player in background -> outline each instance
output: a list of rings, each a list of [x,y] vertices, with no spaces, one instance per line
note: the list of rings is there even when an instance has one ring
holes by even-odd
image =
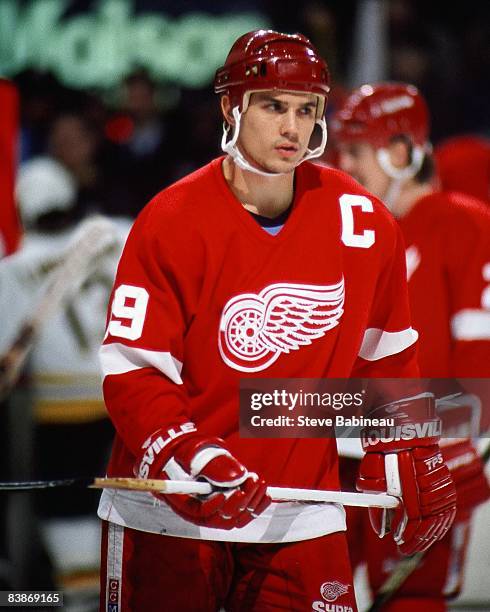
[[[267,484],[309,488],[339,489],[337,455],[334,439],[244,439],[238,433],[238,391],[240,378],[417,376],[415,338],[409,319],[403,250],[399,229],[383,205],[344,173],[308,162],[322,153],[326,140],[324,113],[330,86],[327,65],[305,36],[258,30],[238,38],[214,81],[225,121],[222,144],[225,154],[156,195],[136,219],[121,258],[111,300],[106,338],[100,352],[105,402],[117,430],[108,475],[207,480],[216,490],[206,497],[105,490],[98,510],[103,522],[101,610],[114,603],[121,610],[181,611],[252,610],[356,610],[345,536],[344,508],[334,504],[272,503],[266,492]],[[397,541],[404,553],[426,548],[445,533],[454,515],[455,492],[435,437],[404,441],[395,447],[374,438],[362,472],[365,489],[386,490],[386,479],[396,475],[410,491],[392,517]],[[431,402],[426,397],[413,401],[430,420],[433,416]],[[315,126],[322,135],[322,144],[312,151],[308,148]],[[430,470],[420,457],[437,458],[437,468]],[[385,473],[383,454],[393,457],[391,473]]]
[[[464,193],[490,203],[490,139],[478,135],[464,134],[451,137],[441,142],[434,148],[437,175],[442,191],[456,191]]]
[[[17,139],[19,116],[19,97],[16,88],[10,81],[0,78],[0,201],[1,205],[0,224],[0,259],[16,250],[20,244],[22,232],[15,203],[14,194],[15,173],[17,161]],[[4,478],[9,472],[7,436],[6,432],[8,428],[8,402],[0,400],[0,432],[4,432],[0,437],[0,472]],[[10,552],[7,541],[8,537],[5,529],[0,529],[0,565],[4,566],[8,563],[7,558]],[[0,511],[0,524],[5,526],[7,513],[7,504],[2,504]],[[0,578],[0,588],[7,588],[8,584],[7,578]]]
[[[415,87],[400,83],[366,84],[352,92],[332,120],[332,128],[338,151],[339,166],[385,203],[398,221],[405,240],[409,295],[414,328],[419,332],[419,360],[421,376],[429,378],[473,377],[490,378],[490,212],[483,202],[459,193],[438,191],[433,184],[434,165],[429,142],[429,113],[424,99]],[[469,438],[442,447],[458,491],[458,515],[452,531],[428,552],[420,568],[408,579],[385,609],[392,611],[413,610],[415,606],[435,612],[446,609],[444,595],[457,595],[461,585],[462,568],[468,535],[469,515],[477,505],[488,498],[488,485],[483,474],[481,462]],[[368,534],[369,541],[363,552],[367,556],[372,588],[376,591],[393,568],[397,552],[388,539],[373,541]],[[355,556],[360,554],[353,540],[351,547]]]
[[[14,199],[15,170],[17,165],[17,137],[19,117],[19,96],[14,84],[7,80],[0,78],[0,176],[0,201],[2,206],[0,220],[0,258],[12,253],[17,249],[20,243],[22,231]]]
[[[45,323],[36,339],[28,362],[26,382],[32,399],[33,439],[34,445],[31,477],[38,479],[66,478],[103,472],[114,433],[101,396],[97,353],[104,334],[102,318],[106,309],[119,255],[129,229],[129,222],[121,219],[115,224],[119,238],[119,245],[100,257],[89,278],[70,300]],[[0,308],[3,318],[0,334],[0,355],[5,353],[23,325],[31,316],[45,290],[48,275],[63,259],[66,249],[78,228],[78,217],[75,211],[77,185],[72,175],[63,165],[49,157],[36,157],[19,167],[15,193],[24,229],[24,237],[20,249],[0,261]],[[83,573],[86,586],[98,579],[99,565],[98,543],[100,527],[94,513],[97,503],[96,495],[81,491],[66,496],[62,491],[41,492],[35,497],[36,511],[41,520],[42,535],[53,563],[56,585],[70,590]],[[17,416],[25,421],[31,413],[27,411]]]

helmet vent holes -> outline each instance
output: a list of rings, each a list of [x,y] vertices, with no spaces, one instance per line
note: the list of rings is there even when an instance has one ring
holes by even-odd
[[[252,75],[254,76],[258,76],[259,72],[259,69],[257,65],[253,65],[251,66],[246,66],[245,72],[245,76],[248,77]]]
[[[264,62],[263,61],[260,65],[260,75],[261,77],[265,77],[267,74],[267,64]]]

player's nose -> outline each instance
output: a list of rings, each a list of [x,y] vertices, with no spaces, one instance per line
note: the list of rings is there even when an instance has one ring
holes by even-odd
[[[286,136],[292,139],[292,140],[296,140],[298,136],[298,118],[294,108],[290,108],[288,111],[283,114],[281,125],[281,135]]]

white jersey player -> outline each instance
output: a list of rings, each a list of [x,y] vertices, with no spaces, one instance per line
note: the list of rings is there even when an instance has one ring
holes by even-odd
[[[113,433],[103,402],[98,367],[97,351],[104,334],[104,315],[119,256],[130,226],[130,221],[122,218],[114,221],[117,237],[114,247],[99,257],[89,278],[61,309],[46,320],[35,341],[28,361],[27,376],[32,403],[35,448],[33,466],[35,479],[102,474]],[[46,288],[46,282],[50,274],[62,261],[78,228],[72,217],[76,195],[76,185],[70,173],[54,159],[43,157],[34,159],[21,166],[16,187],[16,196],[25,230],[23,241],[18,251],[0,261],[0,307],[3,321],[0,330],[0,355],[6,352],[25,321],[32,316]],[[56,571],[61,574],[89,567],[96,570],[98,566],[98,522],[94,515],[95,496],[89,492],[83,491],[67,496],[61,490],[37,495],[37,509],[44,518],[43,529]]]

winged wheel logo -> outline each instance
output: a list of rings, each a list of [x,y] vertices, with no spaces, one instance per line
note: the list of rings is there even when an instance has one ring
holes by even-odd
[[[343,277],[338,283],[326,286],[282,283],[269,285],[257,294],[251,293],[241,294],[230,299],[224,307],[220,321],[219,336],[219,349],[224,362],[230,367],[243,372],[256,372],[266,369],[282,355],[310,344],[315,340],[324,336],[326,332],[338,325],[343,310],[345,291]]]

